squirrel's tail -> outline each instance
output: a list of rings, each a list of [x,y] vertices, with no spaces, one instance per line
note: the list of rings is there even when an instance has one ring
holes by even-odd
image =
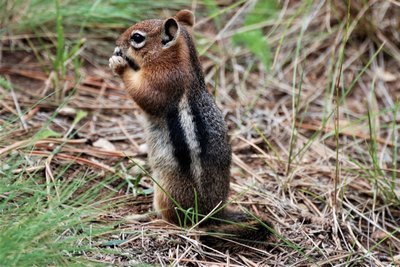
[[[223,252],[227,250],[231,252],[241,251],[247,249],[248,246],[260,249],[265,249],[272,247],[272,243],[275,239],[274,230],[272,224],[264,218],[257,217],[253,215],[226,209],[218,214],[218,220],[212,220],[212,224],[209,222],[205,227],[207,234],[201,237],[200,241],[204,244],[212,248]]]

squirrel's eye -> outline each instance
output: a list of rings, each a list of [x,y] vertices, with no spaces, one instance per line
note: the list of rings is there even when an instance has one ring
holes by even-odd
[[[131,45],[136,49],[138,49],[142,48],[145,44],[146,34],[141,32],[136,32],[132,34],[130,40]]]
[[[138,33],[134,33],[136,34],[133,34],[131,38],[134,42],[138,44],[144,41],[145,39],[146,38],[142,35]]]

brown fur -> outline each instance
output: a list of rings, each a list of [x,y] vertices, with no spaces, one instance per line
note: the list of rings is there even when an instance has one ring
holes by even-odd
[[[187,25],[185,26],[193,27],[194,25],[195,20],[192,12],[188,10],[180,10],[175,16],[176,19],[181,23]]]
[[[179,91],[180,88],[171,88],[169,84],[173,78],[178,79],[183,76],[188,76],[188,70],[184,66],[190,64],[183,38],[178,38],[174,48],[180,53],[163,48],[159,38],[161,32],[162,20],[147,20],[132,26],[121,35],[116,42],[117,46],[123,49],[126,56],[137,63],[140,67],[140,71],[136,73],[128,67],[120,74],[125,84],[128,91],[137,104],[144,110],[152,114],[163,112],[170,102],[177,98],[177,95],[184,93]],[[130,46],[129,41],[131,33],[138,30],[146,33],[146,44],[143,48],[136,50]],[[170,66],[178,67],[171,72]]]
[[[184,212],[178,210],[176,203],[185,210],[193,207],[197,197],[198,214],[207,215],[219,204],[224,205],[227,200],[229,188],[229,171],[231,160],[231,152],[226,135],[226,127],[220,112],[206,91],[204,79],[191,36],[194,17],[191,11],[183,10],[167,20],[148,20],[135,24],[125,31],[117,40],[117,47],[121,50],[120,55],[114,55],[110,60],[110,66],[123,80],[128,92],[145,113],[149,124],[148,129],[149,159],[153,174],[161,188],[155,185],[154,206],[165,220],[177,224],[184,222]],[[271,240],[270,224],[264,219],[260,221],[248,215],[223,209],[200,225],[212,233],[221,232],[233,235],[227,238],[249,245],[260,246]],[[237,250],[238,248],[226,243],[215,234],[201,238],[203,242],[215,248]],[[135,48],[137,42],[132,43],[132,37],[136,32],[145,37],[144,45]],[[195,175],[193,164],[199,164],[200,174]],[[187,134],[196,134],[195,140],[181,140],[187,138]],[[188,150],[176,151],[180,144]],[[180,106],[186,98],[189,106]],[[186,121],[182,122],[183,113],[186,117]],[[209,128],[205,134],[204,126]],[[200,158],[197,162],[192,157]],[[184,170],[188,165],[190,170]],[[185,134],[182,138],[177,135]],[[176,117],[167,117],[171,114]],[[258,244],[255,240],[262,241]],[[225,221],[234,222],[230,224]]]

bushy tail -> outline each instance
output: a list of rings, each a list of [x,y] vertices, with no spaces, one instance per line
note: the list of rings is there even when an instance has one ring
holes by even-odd
[[[272,224],[264,218],[260,218],[252,215],[237,211],[233,211],[227,209],[218,214],[218,220],[212,220],[212,224],[210,221],[205,227],[207,234],[201,237],[200,241],[204,244],[212,248],[223,252],[227,250],[234,252],[241,251],[247,249],[247,246],[253,247],[264,250],[272,246],[271,242],[274,242],[274,232]]]

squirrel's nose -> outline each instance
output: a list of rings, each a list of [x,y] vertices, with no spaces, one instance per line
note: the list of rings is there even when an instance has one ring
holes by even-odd
[[[117,47],[115,47],[113,54],[113,55],[118,56],[122,56],[123,54],[121,49],[118,45]]]

